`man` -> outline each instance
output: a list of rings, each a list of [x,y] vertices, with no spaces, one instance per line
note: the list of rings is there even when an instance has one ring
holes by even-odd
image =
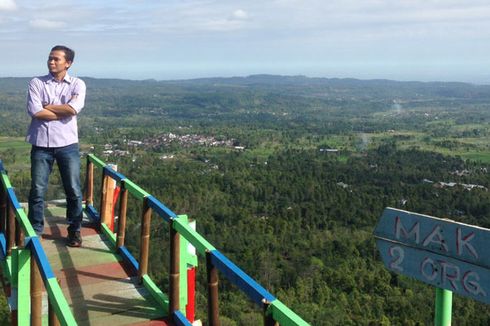
[[[75,52],[68,47],[57,45],[51,49],[47,63],[49,74],[41,77],[34,77],[29,84],[27,103],[27,111],[32,119],[28,131],[26,141],[32,144],[31,155],[31,189],[29,195],[29,205],[28,216],[31,223],[38,236],[42,235],[44,227],[44,199],[54,161],[57,163],[66,196],[67,206],[66,215],[68,223],[68,232],[67,245],[74,247],[80,247],[82,243],[80,232],[82,217],[82,195],[80,183],[80,159],[78,141],[77,116],[84,106],[86,87],[82,80],[68,75],[67,71],[73,63]]]

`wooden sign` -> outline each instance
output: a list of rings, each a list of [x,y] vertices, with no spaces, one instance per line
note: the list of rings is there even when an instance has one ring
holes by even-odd
[[[391,208],[386,208],[377,224],[374,234],[378,249],[385,265],[390,271],[409,276],[421,281],[486,303],[490,303],[490,256],[487,251],[490,246],[490,230],[446,219],[442,219]]]

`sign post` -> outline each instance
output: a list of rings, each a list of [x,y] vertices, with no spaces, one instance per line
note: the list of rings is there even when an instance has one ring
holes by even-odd
[[[442,326],[451,325],[452,300],[452,292],[444,289],[436,288],[436,292],[435,315],[435,326]]]
[[[490,255],[484,255],[484,251],[490,244],[490,230],[483,228],[453,221],[391,208],[386,208],[379,220],[374,232],[374,236],[383,261],[386,267],[393,272],[409,276],[436,287],[435,325],[450,325],[451,318],[452,292],[486,303],[490,303]]]

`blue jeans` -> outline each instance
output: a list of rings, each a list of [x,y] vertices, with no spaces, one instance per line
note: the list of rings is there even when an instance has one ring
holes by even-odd
[[[67,231],[79,231],[81,226],[82,216],[82,193],[80,185],[80,159],[78,142],[64,147],[48,148],[32,146],[31,153],[31,189],[29,195],[29,203],[28,217],[36,233],[42,234],[44,227],[44,199],[48,185],[49,176],[52,170],[54,160],[57,163],[59,170],[66,197],[67,204],[66,217],[69,225]]]

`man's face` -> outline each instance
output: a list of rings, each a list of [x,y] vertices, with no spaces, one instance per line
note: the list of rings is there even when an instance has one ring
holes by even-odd
[[[51,51],[48,58],[47,65],[50,72],[50,73],[55,74],[65,71],[70,67],[71,63],[71,62],[66,61],[65,54],[63,51],[55,50],[56,51]]]

